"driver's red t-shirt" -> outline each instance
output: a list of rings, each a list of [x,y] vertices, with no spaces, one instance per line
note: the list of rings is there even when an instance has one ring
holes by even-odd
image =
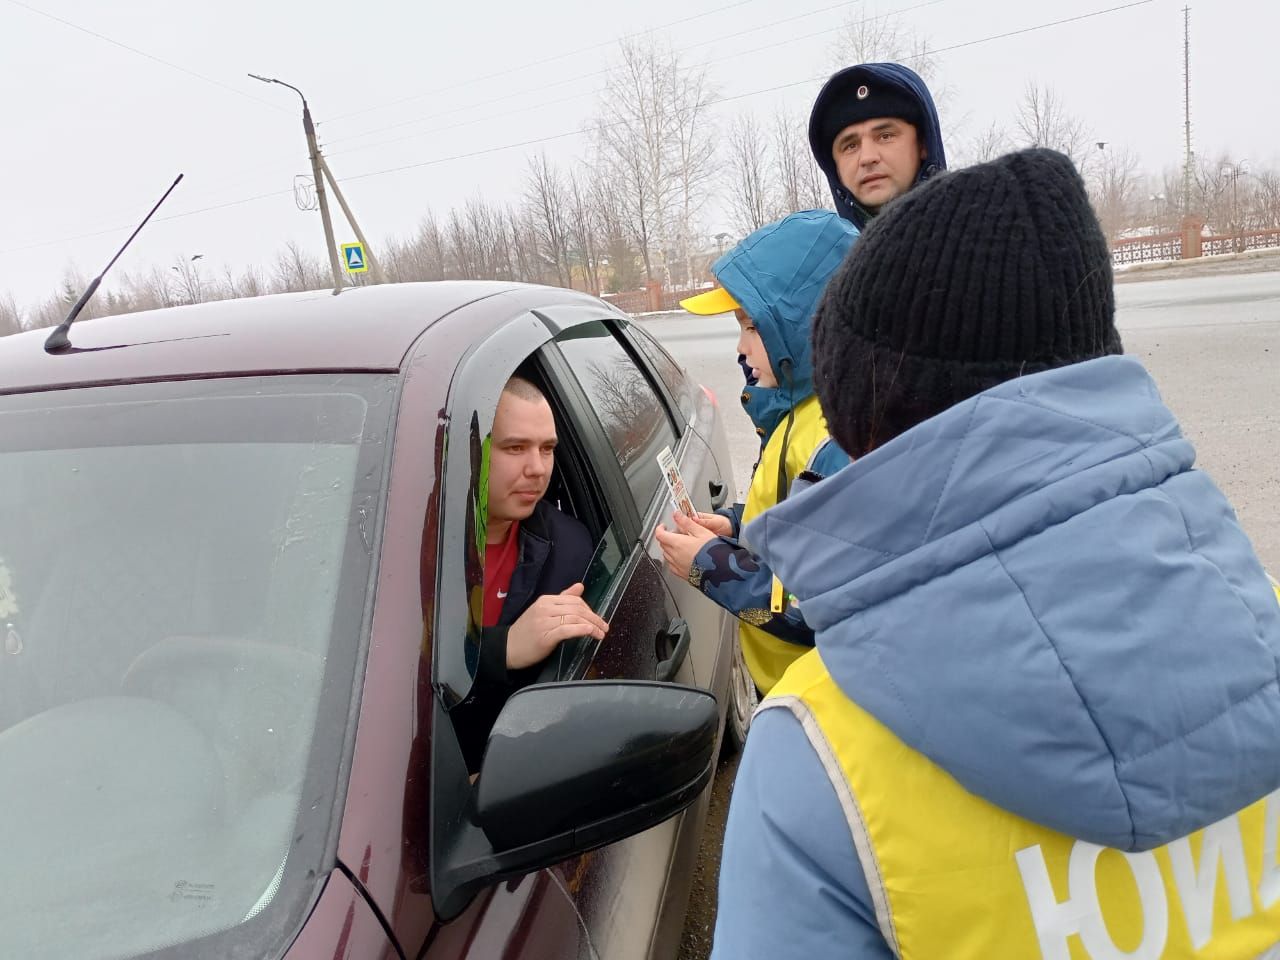
[[[492,627],[498,624],[514,570],[518,560],[519,551],[518,522],[512,522],[506,541],[495,544],[486,544],[484,594],[483,626]]]

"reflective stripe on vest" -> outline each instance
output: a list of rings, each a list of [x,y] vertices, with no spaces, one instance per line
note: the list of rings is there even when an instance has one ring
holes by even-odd
[[[810,649],[780,640],[743,620],[739,630],[745,663],[758,689],[767,692],[778,681],[791,663]],[[793,481],[806,467],[813,453],[828,437],[827,427],[817,396],[810,396],[797,405],[787,445],[785,467],[789,479]],[[784,427],[780,425],[772,433],[753,476],[742,515],[742,527],[776,503],[776,482],[778,463],[783,451]],[[766,621],[772,611],[762,610],[757,613]]]
[[[1153,851],[1129,854],[1076,840],[1011,814],[968,792],[946,772],[842,694],[815,649],[796,661],[759,709],[788,709],[800,722],[839,799],[869,888],[880,932],[895,955],[906,960],[1191,960],[1280,960],[1280,791],[1209,827]]]

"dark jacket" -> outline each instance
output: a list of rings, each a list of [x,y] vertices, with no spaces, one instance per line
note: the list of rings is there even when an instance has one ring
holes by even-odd
[[[468,696],[452,710],[456,729],[470,770],[478,770],[489,732],[507,699],[517,690],[536,681],[543,668],[543,663],[518,671],[507,671],[507,640],[510,627],[540,596],[559,593],[583,579],[593,552],[591,536],[583,524],[545,501],[540,501],[529,518],[521,522],[519,528],[519,554],[497,626],[483,628],[477,673]]]
[[[837,213],[863,231],[874,214],[862,206],[839,180],[831,142],[826,142],[824,117],[831,104],[840,98],[854,95],[859,84],[890,84],[919,103],[922,122],[917,128],[918,137],[927,154],[918,174],[916,183],[923,182],[947,168],[937,111],[927,86],[914,71],[897,63],[872,63],[849,67],[833,75],[824,86],[816,100],[810,116],[809,133],[810,146],[817,164],[827,176]]]

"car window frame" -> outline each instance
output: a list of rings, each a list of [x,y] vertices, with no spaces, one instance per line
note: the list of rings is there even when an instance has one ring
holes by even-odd
[[[510,367],[508,375],[530,362],[553,395],[552,405],[566,420],[599,489],[578,492],[595,500],[595,509],[612,522],[625,558],[601,602],[600,614],[606,617],[639,558],[635,548],[640,543],[653,502],[642,511],[637,505],[620,463],[588,396],[554,338],[588,322],[603,322],[631,360],[639,365],[676,429],[664,387],[634,346],[617,335],[616,318],[605,310],[574,304],[560,304],[521,309],[463,355],[455,369],[446,400],[446,447],[440,474],[439,536],[432,652],[432,683],[447,707],[466,698],[473,680],[466,668],[465,651],[446,650],[445,637],[469,637],[471,612],[466,600],[470,589],[466,539],[471,515],[468,502],[475,479],[470,467],[471,421],[474,413],[481,439],[491,430],[493,414],[507,376],[494,376]],[[566,679],[592,660],[590,655],[578,657],[555,679]],[[480,573],[483,577],[483,557],[479,557]]]
[[[631,321],[603,310],[575,306],[571,308],[534,311],[556,327],[556,337],[591,322],[601,323],[623,352],[640,371],[662,407],[673,435],[671,448],[678,461],[691,433],[691,426],[674,405],[665,384],[636,344],[623,334],[623,325]],[[598,414],[587,398],[578,376],[554,339],[552,342],[582,398],[584,413],[595,425],[595,432],[621,479],[626,498],[635,507],[636,517],[635,536],[638,543],[652,528],[650,517],[654,510],[654,504],[663,502],[660,494],[667,488],[659,481],[646,504],[638,504]]]
[[[437,697],[449,708],[469,695],[474,678],[466,664],[466,643],[478,643],[479,624],[472,624],[472,611],[467,599],[475,573],[468,562],[469,538],[474,536],[474,516],[470,499],[478,477],[473,473],[470,456],[473,417],[481,440],[491,431],[494,413],[505,381],[525,360],[536,353],[552,337],[545,324],[529,310],[516,307],[514,315],[464,353],[455,368],[445,401],[446,439],[438,481],[440,485],[436,573],[431,674]],[[505,370],[510,363],[510,373],[496,378],[493,372]],[[462,646],[445,642],[445,638],[459,638]],[[511,358],[519,356],[520,360],[511,365]],[[483,557],[479,574],[483,578]]]
[[[625,557],[601,604],[601,615],[607,617],[620,598],[639,563],[646,562],[639,541],[641,519],[620,464],[571,367],[552,339],[563,330],[600,317],[597,311],[559,323],[549,321],[540,309],[519,308],[493,332],[462,355],[455,367],[443,407],[445,441],[437,481],[439,486],[438,535],[431,547],[437,550],[431,657],[432,678],[429,839],[431,886],[456,837],[457,824],[466,814],[470,779],[448,711],[457,695],[443,678],[441,650],[450,638],[465,638],[468,619],[466,574],[455,559],[465,554],[469,518],[467,502],[474,479],[468,457],[471,416],[488,397],[488,413],[479,429],[491,430],[493,414],[506,377],[495,377],[495,370],[516,369],[530,361],[552,395],[550,402],[566,416],[565,428],[575,430],[575,439],[605,496],[604,515],[616,523]],[[556,679],[580,679],[586,675],[600,645],[586,644]],[[450,633],[461,623],[461,632]]]

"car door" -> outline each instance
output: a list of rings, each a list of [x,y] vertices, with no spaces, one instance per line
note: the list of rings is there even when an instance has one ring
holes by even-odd
[[[731,461],[717,403],[711,392],[693,383],[673,357],[637,321],[619,323],[619,333],[634,347],[637,356],[648,362],[665,397],[682,437],[676,454],[680,469],[697,509],[708,513],[731,503],[736,490]],[[696,682],[720,695],[725,688],[730,656],[736,644],[737,622],[705,598],[687,581],[666,573],[668,583],[696,639],[689,653]]]
[[[688,660],[672,657],[680,643],[677,610],[658,567],[641,544],[640,510],[626,473],[580,379],[562,349],[563,343],[591,333],[575,325],[556,341],[529,351],[538,340],[551,337],[552,325],[544,325],[540,334],[521,316],[464,360],[451,393],[442,518],[442,587],[437,615],[436,686],[448,697],[465,695],[468,674],[466,598],[483,579],[483,552],[474,548],[479,458],[503,382],[518,369],[538,382],[552,406],[560,439],[553,482],[561,506],[586,523],[598,546],[585,580],[589,602],[610,622],[610,634],[602,644],[588,638],[563,644],[545,666],[542,679],[669,679],[693,682]],[[645,957],[664,903],[679,817],[635,837],[514,882],[498,885],[477,898],[461,916],[438,928],[427,956],[489,957],[497,944],[511,957],[539,956],[525,931],[536,930],[538,944],[558,943],[555,956]],[[453,805],[468,791],[465,770],[447,762],[450,720],[437,721],[431,784],[437,811]],[[675,426],[652,416],[664,410],[656,395],[644,412],[645,443],[652,439],[670,442]],[[622,380],[636,377],[651,392],[653,385],[623,350],[624,365],[599,369]],[[460,955],[441,945],[446,943],[470,945]],[[572,905],[568,912],[553,906],[563,901]],[[669,677],[662,673],[662,661],[670,661]],[[621,343],[608,334],[613,347],[622,351]],[[438,823],[450,817],[432,813]]]
[[[612,632],[598,655],[600,669],[633,671],[601,675],[656,677],[712,688],[717,673],[728,675],[728,635],[718,609],[666,570],[654,535],[659,523],[668,522],[672,506],[656,455],[665,447],[671,447],[698,509],[710,510],[711,482],[718,470],[708,445],[693,429],[648,360],[625,335],[626,320],[602,309],[576,308],[538,310],[559,329],[553,346],[580,390],[578,424],[583,434],[594,438],[597,470],[621,469],[625,488],[614,492],[615,499],[631,501],[638,523],[633,547],[636,557],[622,608],[633,617],[638,609],[664,607],[677,626],[652,647],[625,644]],[[607,851],[594,868],[589,868],[580,895],[586,925],[601,956],[664,956],[673,950],[681,927],[708,794],[680,817]],[[636,890],[613,890],[621,876],[645,880]],[[646,916],[655,920],[648,943],[636,939]],[[661,626],[650,613],[645,630]],[[688,397],[684,409],[694,414],[694,398]]]

